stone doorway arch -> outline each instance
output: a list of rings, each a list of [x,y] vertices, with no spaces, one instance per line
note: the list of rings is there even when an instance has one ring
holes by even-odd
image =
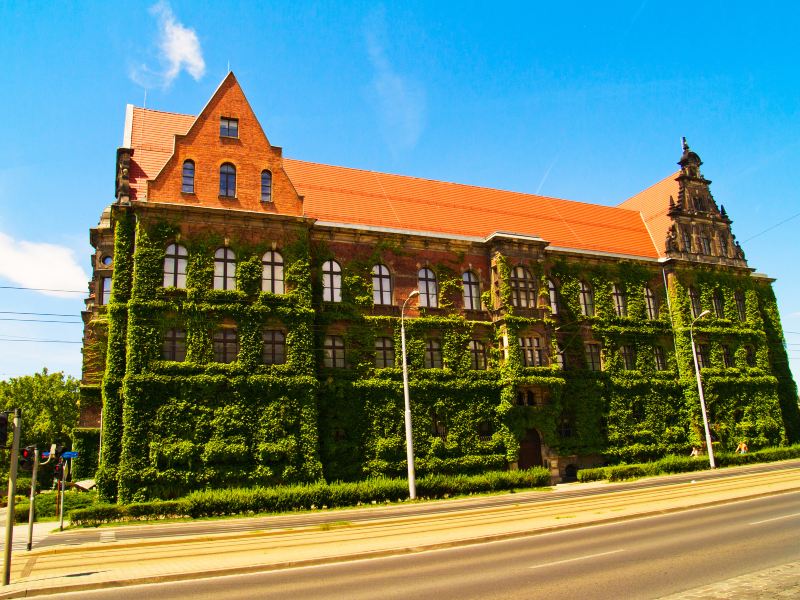
[[[520,445],[518,465],[518,469],[526,469],[537,466],[543,466],[542,447],[541,437],[539,433],[536,429],[529,429],[521,440]]]

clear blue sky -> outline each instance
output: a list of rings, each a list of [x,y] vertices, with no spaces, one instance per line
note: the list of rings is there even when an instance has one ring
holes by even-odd
[[[272,143],[294,158],[614,205],[675,171],[682,134],[701,156],[717,202],[725,205],[751,266],[774,277],[795,378],[800,376],[800,288],[796,235],[800,225],[800,194],[796,179],[800,159],[799,4],[792,2],[705,2],[689,4],[637,1],[626,2],[516,3],[490,9],[486,2],[288,2],[56,3],[0,2],[0,113],[7,119],[0,142],[0,285],[84,290],[90,269],[88,231],[113,198],[115,148],[122,144],[125,104],[131,103],[152,108],[197,114],[231,66]],[[30,373],[45,367],[80,375],[80,344],[8,341],[22,339],[81,341],[81,324],[0,320],[0,378]],[[55,295],[0,288],[0,311],[78,315],[84,294]],[[2,313],[0,319],[77,320]]]

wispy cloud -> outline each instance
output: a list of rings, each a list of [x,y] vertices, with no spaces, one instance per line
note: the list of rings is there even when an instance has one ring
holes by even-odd
[[[69,290],[81,290],[87,287],[88,276],[78,264],[73,251],[66,247],[54,244],[17,240],[6,234],[0,232],[0,255],[3,259],[0,263],[0,277],[22,287]],[[59,292],[40,292],[46,295],[53,296],[75,298],[75,294]]]
[[[423,131],[425,118],[425,92],[421,85],[410,78],[397,72],[387,55],[387,29],[384,9],[380,8],[372,13],[365,23],[365,36],[369,60],[373,68],[373,77],[370,87],[370,94],[375,102],[377,110],[386,139],[393,151],[412,149],[417,143]]]
[[[161,87],[168,88],[182,70],[186,70],[195,80],[199,80],[205,73],[205,65],[199,40],[194,29],[187,27],[177,20],[169,4],[165,1],[161,1],[151,7],[150,11],[158,21],[159,30],[158,47],[161,69],[153,69],[144,64],[132,68],[130,74],[132,80],[145,88]]]

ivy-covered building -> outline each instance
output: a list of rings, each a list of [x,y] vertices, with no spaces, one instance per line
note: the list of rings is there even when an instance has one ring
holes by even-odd
[[[800,416],[770,278],[749,268],[723,207],[717,205],[700,170],[701,160],[685,143],[677,172],[615,207],[611,207],[286,159],[268,140],[233,74],[229,74],[197,117],[127,106],[123,147],[116,151],[115,198],[91,233],[94,271],[85,313],[82,427],[76,433],[85,473],[95,470],[102,494],[123,501],[175,497],[197,488],[404,475],[406,471],[399,330],[401,307],[414,289],[420,292],[405,310],[417,473],[467,473],[544,464],[556,479],[572,477],[579,466],[688,453],[704,439],[688,333],[693,320],[713,436],[721,449],[732,449],[744,438],[751,448],[800,441]]]

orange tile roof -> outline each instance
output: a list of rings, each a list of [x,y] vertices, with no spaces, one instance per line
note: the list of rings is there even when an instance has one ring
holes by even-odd
[[[174,134],[185,134],[195,120],[195,116],[134,107],[130,133],[131,145],[134,149],[129,176],[133,199],[146,191],[146,180],[154,178],[172,155],[174,148]]]
[[[307,162],[286,158],[284,167],[290,179],[304,199],[304,215],[320,220],[355,225],[376,226],[442,234],[484,237],[498,231],[537,236],[558,247],[657,258],[658,254],[638,206],[604,206],[534,195]],[[185,134],[195,120],[195,116],[134,108],[130,136],[134,152],[130,186],[138,193],[146,189],[146,180],[154,178],[172,154],[175,134]]]
[[[673,220],[667,215],[670,195],[677,203],[679,187],[676,179],[680,174],[680,170],[671,175],[653,185],[618,205],[618,207],[639,211],[652,237],[660,257],[666,256],[665,245],[669,228]]]

